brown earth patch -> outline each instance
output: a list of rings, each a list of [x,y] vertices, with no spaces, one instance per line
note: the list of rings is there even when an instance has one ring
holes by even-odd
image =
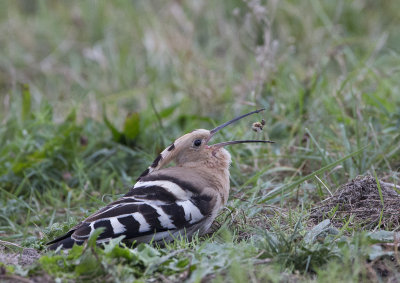
[[[0,246],[0,262],[1,262],[7,265],[20,265],[24,266],[26,265],[30,265],[37,261],[37,260],[40,256],[40,254],[34,249],[30,248],[26,248],[22,250],[23,251],[17,253],[13,252],[6,252],[4,247]]]
[[[24,277],[19,275],[13,274],[9,274],[6,269],[5,265],[11,265],[18,266],[16,265],[25,266],[35,264],[39,258],[40,254],[37,250],[30,248],[24,248],[19,252],[15,252],[10,250],[5,247],[0,245],[0,282],[8,283],[12,283],[16,282],[21,283],[43,283],[54,282],[53,278],[49,275],[42,272],[38,274],[28,277]]]
[[[376,181],[374,177],[368,175],[366,176],[360,176],[348,183],[343,185],[337,190],[333,196],[320,202],[318,206],[312,209],[310,217],[315,224],[325,219],[330,219],[333,224],[337,227],[341,227],[351,216],[354,219],[348,225],[352,227],[356,226],[367,230],[375,228],[380,223],[380,229],[393,230],[400,225],[400,195],[393,184],[386,183],[379,181],[383,200],[383,206]]]

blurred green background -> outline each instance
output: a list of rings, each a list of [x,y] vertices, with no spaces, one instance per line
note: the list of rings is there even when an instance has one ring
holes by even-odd
[[[232,197],[229,204],[231,208],[241,207],[238,195],[252,203],[279,204],[285,208],[307,206],[327,197],[328,193],[317,180],[309,179],[281,194],[281,188],[365,146],[361,153],[319,174],[322,182],[334,192],[338,186],[360,174],[372,173],[373,168],[383,180],[399,184],[400,152],[400,1],[344,0],[269,1],[247,0],[209,1],[64,1],[16,0],[0,2],[0,234],[5,239],[30,245],[53,237],[54,223],[69,223],[55,232],[60,233],[88,214],[126,191],[160,151],[178,137],[196,128],[211,128],[240,114],[264,107],[265,112],[224,130],[216,139],[261,138],[274,140],[277,144],[265,146],[243,145],[230,148],[233,158],[231,171]],[[262,134],[251,132],[251,124],[262,118],[268,123]],[[249,210],[250,204],[242,208],[249,215],[256,215],[260,210]]]
[[[364,73],[377,72],[375,79],[397,79],[397,54],[400,44],[398,1],[262,1],[111,1],[17,1],[1,1],[1,51],[0,55],[2,108],[2,117],[9,115],[12,110],[9,102],[17,99],[21,92],[20,84],[30,84],[33,106],[37,107],[46,100],[53,106],[56,121],[64,118],[73,106],[78,110],[79,118],[101,116],[103,105],[107,106],[114,120],[124,120],[124,113],[146,109],[152,99],[158,110],[181,102],[177,112],[212,117],[248,106],[278,107],[279,115],[296,117],[291,111],[302,111],[306,104],[314,104],[315,116],[327,116],[320,113],[328,108],[325,96],[337,96],[347,104],[329,107],[352,107],[352,97],[375,91],[378,84],[357,75],[355,71],[364,68]],[[382,91],[380,96],[383,100],[395,96],[397,90]],[[352,96],[346,79],[355,84]],[[293,108],[293,101],[298,102],[297,108]]]

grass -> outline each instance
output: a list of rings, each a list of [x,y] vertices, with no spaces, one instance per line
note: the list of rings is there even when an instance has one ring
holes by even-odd
[[[400,33],[399,2],[394,0],[377,3],[370,1],[214,1],[142,2],[114,1],[30,1],[3,1],[0,5],[0,233],[4,253],[21,253],[21,248],[32,247],[42,252],[40,259],[31,266],[0,263],[0,278],[76,281],[191,281],[212,280],[216,282],[301,281],[390,281],[400,274],[396,237],[392,235],[392,246],[378,246],[349,216],[338,231],[328,224],[321,230],[308,221],[309,209],[358,175],[370,174],[385,182],[399,184],[400,74]],[[243,145],[228,148],[232,155],[230,200],[213,225],[215,233],[190,241],[180,239],[163,247],[142,245],[132,250],[113,241],[102,250],[92,244],[76,248],[66,256],[44,251],[44,243],[66,231],[86,216],[127,191],[156,155],[176,138],[196,128],[211,128],[240,114],[262,107],[267,109],[264,113],[225,129],[217,138],[221,141],[239,138],[267,138],[277,142],[269,146]],[[260,135],[251,131],[251,123],[262,118],[266,119],[266,127]],[[371,260],[371,254],[378,249],[384,255]],[[400,228],[393,223],[391,231],[398,232]]]

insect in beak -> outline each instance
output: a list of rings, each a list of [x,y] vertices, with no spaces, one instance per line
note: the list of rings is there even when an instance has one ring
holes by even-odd
[[[219,126],[218,126],[210,131],[210,135],[206,141],[207,144],[214,135],[216,133],[227,126],[237,121],[250,115],[258,113],[265,110],[264,108],[263,108],[240,116],[233,119]],[[223,142],[211,145],[209,147],[214,149],[214,151],[220,148],[228,145],[244,143],[274,143],[273,141],[263,140],[234,140],[236,141],[231,141]]]

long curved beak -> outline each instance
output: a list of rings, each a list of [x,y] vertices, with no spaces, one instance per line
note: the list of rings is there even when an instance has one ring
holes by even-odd
[[[214,134],[222,129],[227,126],[241,119],[250,115],[258,113],[265,110],[265,108],[264,108],[242,115],[231,120],[222,124],[211,130],[210,131],[212,137]]]
[[[264,108],[262,109],[256,110],[240,116],[233,119],[218,126],[210,131],[210,135],[208,139],[207,138],[206,142],[207,144],[212,137],[212,136],[219,131],[229,125],[237,121],[250,115],[258,113],[265,110]],[[261,140],[237,140],[235,141],[231,141],[223,142],[212,145],[210,145],[214,148],[216,148],[223,147],[229,145],[243,143],[274,143],[273,141]]]
[[[238,140],[234,141],[231,141],[223,142],[215,144],[212,145],[213,148],[217,148],[222,147],[229,145],[235,144],[246,143],[275,143],[274,141],[264,140]]]

